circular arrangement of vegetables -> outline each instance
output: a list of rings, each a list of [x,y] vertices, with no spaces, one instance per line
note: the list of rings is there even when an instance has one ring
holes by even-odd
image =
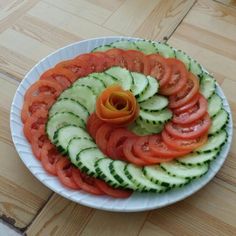
[[[80,55],[73,59],[61,62],[41,75],[40,79],[31,86],[25,94],[21,117],[24,127],[24,133],[31,145],[33,153],[42,164],[47,172],[58,177],[62,184],[70,188],[84,191],[97,195],[107,195],[119,198],[129,197],[133,191],[144,192],[165,192],[175,187],[179,187],[189,183],[192,179],[200,177],[208,171],[209,164],[219,153],[227,138],[225,127],[228,120],[228,113],[222,108],[222,100],[215,91],[215,81],[212,76],[205,72],[199,64],[181,51],[173,49],[170,45],[141,40],[133,42],[122,40],[95,49],[90,53]]]

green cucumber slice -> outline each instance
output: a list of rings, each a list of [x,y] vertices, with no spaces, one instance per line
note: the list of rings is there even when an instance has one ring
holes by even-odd
[[[112,43],[111,44],[110,46],[116,48],[118,48],[126,50],[136,50],[138,49],[136,45],[134,44],[135,43],[128,40],[120,40]]]
[[[138,49],[144,53],[145,54],[150,54],[157,53],[157,50],[153,42],[149,40],[138,40],[140,41],[135,41],[134,43]]]
[[[117,85],[119,81],[115,78],[105,73],[93,73],[88,76],[90,77],[94,77],[102,81],[105,85],[105,87],[107,87],[113,85],[117,83]]]
[[[204,72],[200,81],[200,91],[205,98],[207,99],[212,96],[212,95],[215,91],[216,86],[214,78],[210,75],[208,73]]]
[[[139,105],[142,110],[147,111],[151,111],[149,112],[155,111],[159,111],[167,107],[168,103],[168,99],[166,97],[158,95],[153,95],[153,96],[143,102],[140,102]]]
[[[211,118],[212,117],[214,116],[221,110],[222,106],[222,100],[220,96],[218,94],[214,93],[208,100],[208,112]]]
[[[175,56],[175,52],[174,50],[170,45],[162,43],[154,43],[158,53],[164,57],[167,58],[174,58]]]
[[[190,57],[184,52],[180,50],[176,50],[178,51],[175,51],[176,58],[183,62],[185,65],[187,70],[189,70],[190,66]]]
[[[197,76],[201,76],[203,72],[201,65],[195,60],[194,59],[190,59],[190,66],[189,70],[195,75]]]
[[[223,128],[226,124],[228,120],[229,115],[228,114],[224,109],[221,109],[212,119],[212,124],[209,131],[209,134],[214,134]]]
[[[146,89],[147,89],[149,82],[146,76],[140,73],[135,72],[131,72],[131,74],[133,78],[133,82],[134,82],[131,88],[131,90],[134,96],[138,98],[139,96],[143,94]]]
[[[112,48],[110,45],[101,45],[103,46],[99,46],[93,49],[92,52],[101,51],[106,51]]]

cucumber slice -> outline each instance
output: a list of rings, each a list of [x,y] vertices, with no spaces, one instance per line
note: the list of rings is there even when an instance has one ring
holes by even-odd
[[[101,51],[106,51],[112,48],[110,45],[101,45],[103,46],[99,46],[93,49],[92,52]]]
[[[217,155],[219,151],[218,149],[207,153],[195,153],[197,152],[191,153],[180,158],[176,159],[177,161],[184,165],[201,165],[207,162],[209,162],[213,160]]]
[[[167,108],[160,111],[153,112],[145,111],[141,109],[140,108],[139,119],[140,119],[144,121],[148,124],[159,124],[164,123],[171,119],[172,117],[172,112]]]
[[[51,117],[55,114],[59,112],[70,112],[78,116],[85,122],[86,122],[89,115],[89,113],[85,107],[77,101],[76,101],[72,99],[64,98],[65,99],[60,99],[56,102],[54,104],[49,111],[49,117]]]
[[[132,74],[134,84],[132,86],[131,90],[134,96],[138,98],[141,94],[143,94],[146,89],[147,89],[148,85],[148,80],[146,76],[140,73],[135,72],[131,72],[131,76]]]
[[[221,130],[221,131],[208,138],[208,139],[207,143],[202,146],[194,151],[198,152],[200,152],[199,153],[212,151],[218,149],[223,145],[224,145],[227,139],[227,134],[225,130]]]
[[[96,161],[95,165],[95,169],[99,177],[100,178],[104,180],[106,182],[113,187],[121,187],[121,184],[115,179],[110,170],[110,166],[113,160],[107,158],[103,158]]]
[[[169,162],[161,163],[160,166],[169,174],[173,176],[182,177],[182,178],[191,179],[198,178],[207,172],[208,170],[209,165],[206,163],[201,164],[203,165],[197,166],[199,165],[194,166],[190,166],[182,165],[182,164],[175,161],[171,161]]]
[[[104,90],[106,86],[105,86],[104,82],[94,77],[90,77],[92,76],[88,77],[81,78],[74,83],[73,86],[81,85],[85,85],[91,87],[93,91],[97,96]]]
[[[227,112],[223,109],[221,109],[212,119],[212,124],[209,131],[209,134],[213,134],[217,132],[223,128],[226,124],[228,120],[228,116],[229,117]]]
[[[97,148],[95,147],[91,147],[93,148],[88,148],[84,149],[80,152],[78,154],[76,159],[77,163],[76,164],[77,166],[81,171],[86,173],[91,176],[95,177],[99,176],[98,175],[95,169],[95,165],[96,161],[100,159],[105,158],[104,154]]]
[[[107,87],[115,84],[119,82],[117,79],[105,73],[93,73],[88,76],[90,77],[94,77],[102,81],[104,81],[102,82],[106,85],[104,86]]]
[[[205,98],[207,99],[212,96],[212,95],[215,91],[215,86],[216,86],[214,78],[210,75],[208,73],[204,72],[201,79],[200,84],[200,91]]]
[[[146,134],[155,134],[159,133],[163,130],[164,126],[164,123],[159,124],[158,122],[158,124],[148,123],[143,120],[142,120],[139,118],[137,118],[136,121],[137,124],[146,131]]]
[[[154,44],[156,48],[158,53],[164,57],[167,58],[174,58],[175,56],[175,52],[174,50],[170,45],[162,43],[156,43]]]
[[[54,140],[56,145],[58,149],[61,153],[66,154],[68,151],[68,146],[70,141],[76,137],[83,138],[91,139],[92,140],[88,133],[83,129],[82,128],[71,125],[65,127],[63,127],[57,130],[54,136]]]
[[[153,42],[149,40],[141,40],[134,42],[134,43],[138,49],[144,53],[145,54],[150,54],[157,53],[157,50]]]
[[[189,70],[190,66],[190,57],[184,52],[180,50],[176,50],[178,51],[175,51],[176,58],[183,62],[185,65],[187,70]]]
[[[71,161],[74,165],[77,165],[77,159],[76,161],[77,154],[81,152],[84,149],[89,148],[96,147],[96,145],[91,139],[84,137],[79,137],[71,139],[68,145],[68,155]]]
[[[147,76],[148,82],[148,86],[146,90],[141,94],[139,96],[137,99],[138,102],[140,102],[144,101],[148,99],[158,92],[159,85],[156,79],[150,76]]]
[[[85,127],[85,124],[83,120],[79,117],[70,112],[59,112],[61,113],[57,113],[50,118],[49,119],[46,126],[46,131],[51,142],[54,143],[54,135],[56,131],[62,127],[69,125],[72,125],[83,128]]]
[[[167,107],[168,103],[168,99],[166,97],[157,95],[153,95],[152,97],[147,100],[143,101],[145,102],[140,102],[139,105],[142,110],[147,111],[159,111]]]
[[[221,100],[220,96],[215,93],[208,99],[208,112],[211,118],[212,117],[214,116],[221,110],[222,106],[222,98]]]
[[[110,169],[111,173],[115,179],[119,182],[122,187],[127,188],[134,190],[138,189],[137,188],[137,186],[127,177],[125,173],[125,169],[126,163],[122,161],[116,160],[114,162],[113,160],[110,166]]]
[[[148,166],[144,167],[143,172],[145,176],[153,182],[161,185],[167,187],[172,187],[170,188],[176,187],[180,187],[187,183],[189,181],[185,178],[174,176],[176,177],[174,177],[170,175],[165,171],[158,165],[154,165],[152,166]]]
[[[195,75],[197,76],[201,76],[201,75],[203,72],[201,65],[195,60],[194,59],[190,59],[190,66],[189,70]]]
[[[84,105],[90,114],[95,110],[96,98],[96,96],[91,88],[91,87],[83,85],[76,85],[78,86],[74,86],[66,90],[60,95],[59,99],[66,98],[72,99],[78,101],[79,103]]]
[[[135,123],[135,124],[130,127],[129,129],[134,133],[139,136],[143,136],[151,134],[150,131],[148,131],[143,127],[137,123],[137,119]]]
[[[112,43],[111,42],[111,47],[118,48],[126,50],[136,50],[138,49],[136,45],[134,44],[135,43],[128,40],[120,40]]]
[[[117,67],[112,67],[104,72],[107,74],[108,74],[113,77],[117,79],[119,84],[121,85],[124,90],[131,90],[131,89],[133,85],[133,79],[130,72],[127,69],[119,67],[115,66]]]
[[[132,164],[127,164],[125,168],[125,173],[128,178],[138,187],[137,191],[144,192],[148,192],[146,191],[153,192],[164,192],[167,190],[166,187],[164,187],[158,184],[156,184],[149,180],[143,173],[141,168]]]

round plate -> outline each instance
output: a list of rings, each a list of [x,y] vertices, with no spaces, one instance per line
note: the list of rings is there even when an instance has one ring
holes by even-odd
[[[205,175],[185,186],[162,194],[146,193],[135,193],[127,199],[116,199],[106,196],[97,196],[91,195],[82,191],[74,191],[63,186],[58,180],[58,178],[50,175],[44,170],[40,162],[33,155],[30,144],[27,141],[23,133],[23,126],[20,113],[22,108],[24,95],[29,86],[39,79],[40,75],[46,70],[52,67],[61,61],[70,59],[81,54],[89,52],[94,48],[98,46],[108,44],[121,39],[127,39],[134,41],[139,38],[121,37],[101,37],[103,38],[98,38],[81,41],[70,45],[60,49],[44,58],[31,69],[20,84],[14,97],[11,109],[10,122],[12,137],[13,141],[21,159],[34,176],[50,189],[55,192],[66,198],[83,205],[103,210],[125,212],[132,212],[143,211],[163,207],[172,204],[185,198],[191,195],[200,189],[210,181],[220,169],[224,162],[229,151],[232,138],[232,119],[229,105],[226,98],[218,84],[217,87],[217,92],[223,100],[224,109],[231,115],[226,129],[228,133],[228,140],[222,149],[221,153],[217,157],[210,165],[209,171]]]

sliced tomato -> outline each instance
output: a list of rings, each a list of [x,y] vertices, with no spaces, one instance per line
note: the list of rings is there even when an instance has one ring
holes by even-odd
[[[82,173],[81,173],[79,169],[73,167],[72,170],[72,177],[75,183],[83,190],[89,193],[96,195],[104,195],[104,192],[98,188],[95,184],[95,179]]]
[[[127,68],[127,63],[124,57],[124,55],[125,51],[121,49],[115,48],[113,49],[107,50],[105,53],[111,58],[113,59],[113,64],[114,62],[113,66],[118,66]]]
[[[171,109],[180,107],[186,104],[198,93],[199,87],[199,81],[196,77],[196,76],[189,72],[188,74],[188,78],[187,82],[184,86],[182,90],[176,94],[169,97],[169,106]]]
[[[56,172],[58,177],[62,184],[63,184],[67,187],[73,189],[80,189],[80,188],[75,182],[72,177],[72,171],[73,167],[70,161],[65,157],[63,157],[58,160],[56,164]]]
[[[57,150],[55,146],[48,140],[46,141],[45,141],[42,147],[41,154],[40,158],[43,166],[45,170],[49,173],[53,175],[57,175],[56,166],[57,162],[61,159],[64,158]]]
[[[95,183],[98,188],[105,193],[110,196],[116,198],[128,198],[130,195],[131,197],[132,191],[125,190],[121,189],[115,189],[110,186],[103,181],[98,179],[95,179]]]
[[[144,73],[146,75],[150,75],[158,80],[160,84],[160,88],[164,87],[168,82],[170,78],[171,72],[171,70],[169,66],[166,61],[166,59],[158,54],[150,54],[152,55],[148,55],[147,58],[148,63],[145,64]]]
[[[137,138],[129,138],[128,140],[127,138],[123,145],[123,152],[126,160],[127,160],[131,163],[141,166],[144,166],[148,164],[148,163],[139,157],[134,154],[133,149],[134,143],[135,143]]]
[[[184,124],[191,123],[197,120],[202,118],[207,111],[207,108],[208,104],[206,99],[201,95],[198,101],[194,106],[190,108],[186,111],[182,113],[178,114],[174,114],[172,121],[177,124]]]
[[[89,116],[89,117],[87,121],[87,125],[86,126],[89,133],[93,138],[94,140],[96,137],[97,130],[101,127],[102,124],[103,126],[104,122],[98,118],[95,112],[93,113]]]
[[[104,124],[97,130],[96,135],[96,139],[95,137],[96,143],[102,152],[107,155],[107,151],[106,153],[107,148],[107,144],[111,134],[112,133],[114,129],[115,128],[108,124]]]
[[[192,151],[197,148],[203,145],[207,140],[208,135],[201,136],[197,138],[190,139],[176,138],[171,135],[165,130],[163,130],[162,133],[162,137],[167,146],[168,146],[171,148],[176,149],[181,151],[184,150],[188,151]]]
[[[172,123],[174,122],[170,122],[165,125],[165,128],[168,132],[170,134],[174,137],[186,139],[196,138],[203,135],[207,134],[208,131],[211,125],[211,120],[208,114],[209,113],[206,113],[203,118],[200,119],[195,121],[195,122],[187,124],[181,124],[183,125]]]
[[[106,53],[102,52],[92,52],[94,53],[90,53],[94,56],[96,56],[96,64],[95,71],[98,72],[102,72],[108,69],[114,65],[114,59],[108,56]]]
[[[185,104],[178,108],[172,110],[174,114],[178,114],[177,115],[182,113],[185,112],[191,108],[196,105],[200,97],[200,95],[198,92],[189,102]]]
[[[187,81],[188,73],[186,69],[184,63],[179,60],[173,58],[170,58],[166,59],[166,61],[168,66],[169,66],[171,71],[169,80],[168,81],[164,86],[161,86],[160,90],[160,94],[168,96],[173,95],[174,95],[181,91],[185,85]]]
[[[41,94],[46,95],[50,95],[54,97],[55,98],[59,96],[63,90],[62,88],[57,82],[45,80],[38,80],[38,81],[31,85],[26,92],[24,97],[25,101],[28,100],[33,99],[31,98],[37,96]]]
[[[43,109],[48,110],[52,105],[55,101],[55,99],[53,96],[49,95],[44,95],[40,94],[40,95],[33,97],[29,98],[28,100],[24,101],[24,104],[21,113],[21,119],[23,123],[25,123],[27,119],[31,116],[39,109]]]

